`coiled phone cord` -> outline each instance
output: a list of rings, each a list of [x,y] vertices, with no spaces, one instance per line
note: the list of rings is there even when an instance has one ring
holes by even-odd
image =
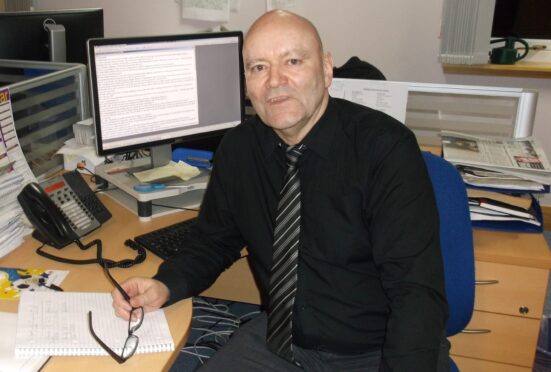
[[[79,265],[94,264],[98,264],[103,267],[112,268],[116,267],[121,268],[128,268],[143,262],[146,257],[146,250],[142,247],[136,244],[129,244],[127,240],[125,244],[137,252],[137,256],[133,259],[125,259],[118,261],[103,258],[102,253],[102,242],[100,239],[96,239],[84,245],[79,239],[73,240],[81,250],[87,250],[93,246],[97,246],[97,253],[95,259],[89,259],[81,260],[59,257],[51,254],[42,250],[45,244],[36,249],[36,253],[46,258],[56,261],[64,263]]]

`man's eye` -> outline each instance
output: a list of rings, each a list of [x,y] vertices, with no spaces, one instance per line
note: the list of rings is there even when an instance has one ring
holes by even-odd
[[[251,72],[259,72],[264,70],[265,68],[265,66],[261,65],[255,65],[250,67]]]
[[[292,59],[291,59],[287,62],[291,65],[298,65],[302,62],[300,61],[302,60],[294,58]]]

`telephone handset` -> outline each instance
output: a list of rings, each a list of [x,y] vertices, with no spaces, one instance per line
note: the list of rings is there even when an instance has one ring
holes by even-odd
[[[33,235],[36,239],[57,248],[62,248],[99,227],[103,223],[111,218],[111,214],[105,207],[90,188],[79,172],[75,170],[64,174],[51,180],[46,181],[40,184],[32,183],[25,186],[18,196],[19,203],[29,220],[35,228]]]

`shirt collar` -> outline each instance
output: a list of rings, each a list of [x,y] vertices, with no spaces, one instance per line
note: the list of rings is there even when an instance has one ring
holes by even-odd
[[[338,116],[334,101],[330,96],[328,105],[324,113],[312,129],[306,136],[303,142],[307,147],[308,151],[312,151],[324,158],[329,158],[331,147],[338,124]],[[266,158],[270,157],[273,152],[282,141],[276,133],[257,116],[255,118],[256,123],[254,123],[257,128],[261,145]]]

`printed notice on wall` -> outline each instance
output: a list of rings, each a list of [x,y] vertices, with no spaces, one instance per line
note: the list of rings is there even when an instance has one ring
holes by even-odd
[[[405,121],[408,93],[408,85],[405,83],[371,80],[361,79],[352,79],[334,78],[329,90],[331,96],[337,98],[341,98],[372,108],[386,113],[404,124]]]
[[[296,1],[297,0],[266,0],[266,5],[267,11],[273,10],[274,9],[295,10],[297,6]]]
[[[190,19],[222,23],[227,23],[229,20],[229,15],[230,11],[229,0],[181,0],[182,8],[182,19]]]

